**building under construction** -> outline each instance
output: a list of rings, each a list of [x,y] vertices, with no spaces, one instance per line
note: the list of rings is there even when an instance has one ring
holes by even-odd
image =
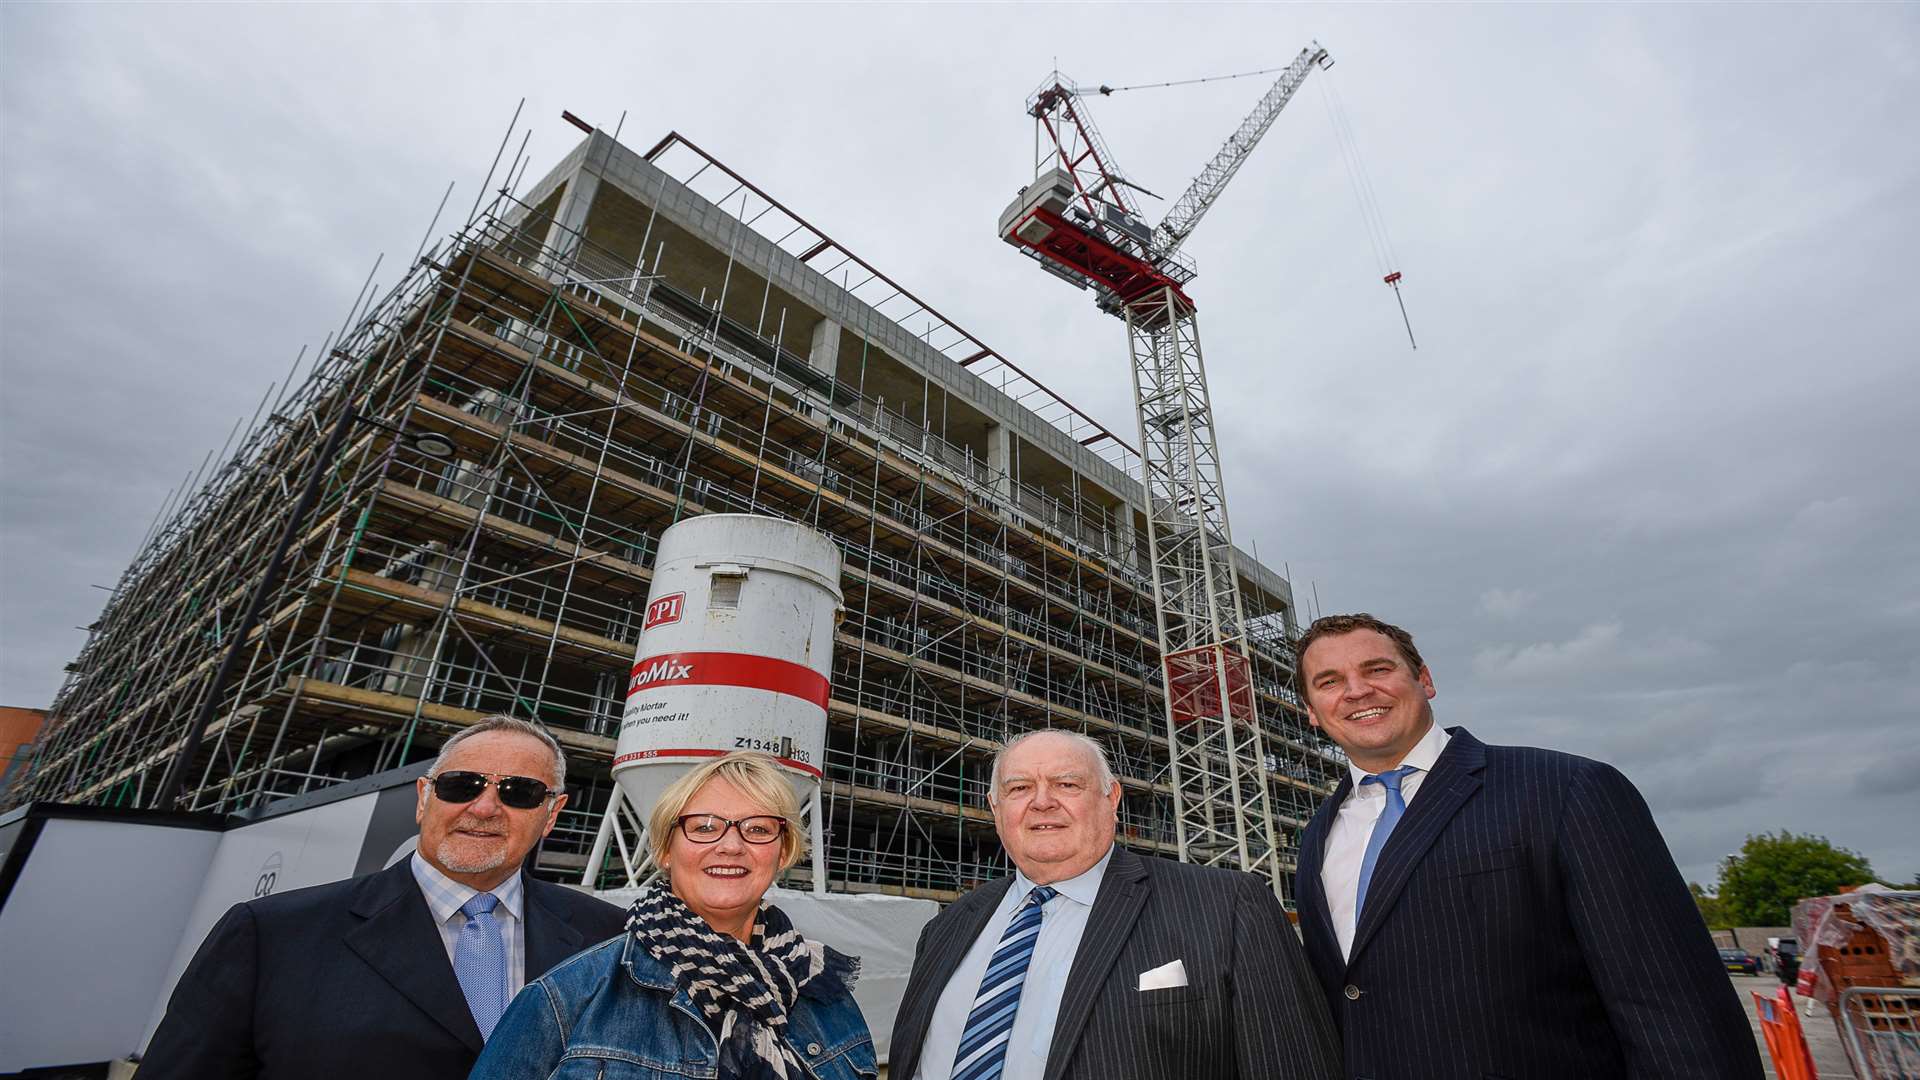
[[[823,794],[830,888],[949,898],[1004,871],[985,798],[988,754],[1007,735],[1046,725],[1083,731],[1106,744],[1123,783],[1122,841],[1147,852],[1179,854],[1138,459],[1127,443],[710,155],[674,134],[642,154],[595,130],[537,183],[512,175],[468,223],[356,309],[306,373],[266,403],[227,459],[162,512],[70,669],[30,768],[9,798],[153,806],[236,633],[244,649],[220,692],[179,806],[229,813],[427,758],[449,733],[494,712],[539,718],[575,756],[570,802],[539,860],[554,875],[580,875],[613,784],[608,775],[658,535],[677,519],[710,512],[750,512],[804,521],[835,537],[844,555],[845,612],[836,640]],[[1298,832],[1343,769],[1337,750],[1308,725],[1290,683],[1295,610],[1286,580],[1237,552],[1270,802],[1286,873]],[[283,534],[293,540],[253,625],[243,616]],[[300,489],[318,475],[320,498],[290,527]]]

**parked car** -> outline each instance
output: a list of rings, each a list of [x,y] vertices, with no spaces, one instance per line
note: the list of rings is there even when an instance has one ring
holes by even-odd
[[[1759,974],[1759,964],[1756,958],[1742,949],[1732,948],[1722,948],[1717,951],[1727,972],[1754,975]]]
[[[1798,978],[1800,962],[1800,951],[1796,938],[1782,937],[1773,950],[1773,964],[1774,972],[1783,985],[1794,986]]]

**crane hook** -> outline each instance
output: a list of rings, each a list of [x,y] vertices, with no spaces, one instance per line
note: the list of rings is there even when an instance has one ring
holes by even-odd
[[[1417,347],[1401,294],[1399,284],[1403,274],[1397,270],[1391,272],[1384,277],[1383,281],[1393,289],[1403,317],[1403,322],[1406,326],[1411,347],[1417,352]]]

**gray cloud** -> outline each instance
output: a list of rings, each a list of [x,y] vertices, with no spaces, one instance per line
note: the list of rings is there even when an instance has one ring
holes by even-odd
[[[1480,613],[1499,618],[1512,618],[1522,613],[1532,606],[1538,598],[1538,594],[1532,590],[1517,588],[1503,588],[1495,587],[1482,592],[1479,598],[1477,609]]]
[[[752,20],[699,8],[5,6],[0,22],[0,699],[45,705],[115,578],[164,498],[348,308],[376,254],[407,258],[449,178],[462,215],[523,93],[536,174],[574,142],[563,107],[645,146],[673,127],[707,147],[1119,431],[1133,430],[1121,327],[993,239],[993,216],[1026,178],[1033,142],[1021,99],[1055,62],[1086,81],[1143,82],[1267,66],[1318,34],[1339,64],[1305,88],[1191,243],[1237,537],[1336,610],[1368,609],[1413,628],[1435,670],[1440,716],[1491,740],[1554,746],[1614,762],[1643,788],[1685,873],[1700,880],[1751,831],[1816,831],[1864,852],[1889,876],[1920,873],[1913,760],[1920,709],[1920,507],[1913,351],[1920,318],[1902,283],[1920,232],[1920,145],[1906,135],[1920,80],[1920,11],[1912,7],[1115,7],[1065,37],[1009,35],[1001,8],[755,7]],[[1252,80],[1102,98],[1092,106],[1122,165],[1159,193],[1176,194],[1261,90]],[[1392,233],[1420,351],[1412,353],[1363,231],[1321,96],[1336,81]],[[1142,53],[1141,33],[1180,22]]]
[[[1495,645],[1478,651],[1473,658],[1474,673],[1485,682],[1540,682],[1560,684],[1591,678],[1621,679],[1672,666],[1697,665],[1711,657],[1712,648],[1704,642],[1678,634],[1660,632],[1643,639],[1627,636],[1622,622],[1614,621],[1586,625],[1572,638],[1563,642],[1536,642],[1523,645]]]
[[[1911,747],[1883,756],[1877,756],[1868,760],[1855,776],[1854,793],[1867,799],[1878,800],[1893,797],[1911,797],[1920,792],[1920,749]]]

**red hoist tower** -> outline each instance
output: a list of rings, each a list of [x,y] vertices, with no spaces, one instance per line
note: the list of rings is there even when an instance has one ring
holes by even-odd
[[[1267,761],[1251,680],[1245,619],[1237,581],[1218,446],[1194,306],[1185,290],[1196,272],[1181,247],[1313,69],[1332,65],[1328,53],[1315,43],[1299,53],[1157,227],[1143,223],[1134,192],[1144,190],[1124,178],[1086,111],[1083,92],[1056,72],[1027,102],[1036,123],[1036,176],[999,219],[999,235],[1058,276],[1095,292],[1099,308],[1124,320],[1130,350],[1160,647],[1165,675],[1167,726],[1180,858],[1188,862],[1232,866],[1264,874],[1281,890],[1280,840],[1272,814]]]

